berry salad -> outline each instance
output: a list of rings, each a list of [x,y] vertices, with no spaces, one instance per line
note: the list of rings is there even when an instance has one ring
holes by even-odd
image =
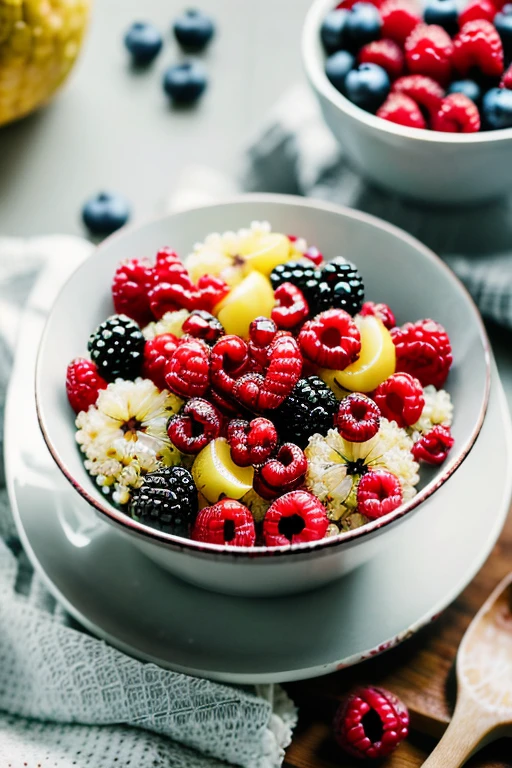
[[[414,0],[371,0],[363,2],[344,0],[324,18],[320,33],[326,55],[325,72],[332,85],[357,106],[386,120],[407,127],[447,132],[466,133],[512,127],[512,4],[504,4],[502,0],[471,0],[460,12],[458,0],[428,0],[422,9]]]
[[[89,358],[77,358],[68,365],[66,387],[70,405],[76,414],[76,437],[88,472],[110,501],[133,518],[154,528],[202,542],[240,546],[274,546],[313,541],[355,529],[392,511],[415,496],[421,464],[437,466],[445,460],[454,442],[450,430],[453,409],[449,393],[443,388],[453,359],[446,329],[430,318],[398,325],[391,306],[366,300],[363,279],[356,266],[338,255],[329,260],[299,237],[273,232],[268,223],[255,222],[245,230],[209,235],[183,262],[171,248],[160,249],[155,260],[133,259],[118,265],[112,284],[113,313],[92,332],[88,342]]]

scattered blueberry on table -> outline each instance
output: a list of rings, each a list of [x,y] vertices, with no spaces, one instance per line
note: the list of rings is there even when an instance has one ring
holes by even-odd
[[[162,36],[157,27],[150,23],[144,22],[135,22],[130,27],[126,33],[124,39],[125,46],[130,54],[134,63],[139,66],[146,65],[152,62],[160,52],[163,44]]]
[[[130,217],[130,206],[126,199],[118,194],[106,192],[102,192],[87,200],[82,209],[82,218],[85,225],[92,235],[106,235],[110,234],[126,224]]]
[[[215,29],[212,19],[200,10],[192,9],[188,9],[178,18],[174,22],[173,29],[176,39],[181,46],[188,51],[193,52],[198,52],[204,50],[213,38]]]
[[[201,97],[207,86],[207,76],[205,67],[199,62],[195,61],[190,61],[168,67],[164,74],[163,81],[163,86],[164,90],[174,103],[186,105],[193,104]]]

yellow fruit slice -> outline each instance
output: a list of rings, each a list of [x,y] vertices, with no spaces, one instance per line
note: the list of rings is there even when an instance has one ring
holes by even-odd
[[[324,369],[318,374],[340,397],[343,389],[351,391],[371,392],[396,371],[396,352],[390,333],[379,319],[374,316],[357,316],[356,320],[361,336],[361,351],[358,359],[344,370],[340,371],[328,371]]]
[[[185,264],[193,282],[196,284],[200,277],[206,274],[217,276],[221,275],[224,270],[229,269],[232,265],[232,258],[218,250],[204,247],[198,251],[190,254],[186,259]]]
[[[268,278],[257,271],[252,272],[223,299],[216,307],[214,312],[228,334],[235,334],[248,339],[250,323],[257,317],[261,316],[270,317],[275,302],[273,289]]]
[[[254,473],[253,467],[239,467],[232,461],[229,444],[223,437],[213,440],[199,453],[194,461],[191,471],[198,490],[210,503],[214,503],[224,497],[239,499],[252,489]]]
[[[260,236],[257,240],[256,243],[252,244],[252,248],[245,248],[242,254],[249,270],[256,270],[268,276],[276,266],[289,260],[291,253],[290,241],[285,235],[276,233],[271,233]]]

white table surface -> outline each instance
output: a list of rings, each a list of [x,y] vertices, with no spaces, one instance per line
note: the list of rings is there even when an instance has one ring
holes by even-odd
[[[162,70],[182,57],[170,31],[171,22],[187,5],[181,0],[96,0],[84,49],[71,78],[52,105],[23,121],[0,129],[0,234],[26,236],[59,232],[83,235],[79,212],[84,199],[104,188],[121,192],[132,202],[136,220],[163,210],[185,168],[193,164],[205,164],[229,173],[234,172],[245,141],[284,90],[303,77],[299,46],[301,25],[310,0],[202,0],[196,5],[213,16],[217,25],[217,36],[203,58],[210,73],[211,85],[196,109],[172,109],[161,87]],[[134,20],[152,20],[165,32],[165,47],[153,66],[144,71],[132,72],[122,42],[124,31]],[[512,404],[512,361],[508,333],[490,330],[509,400]]]

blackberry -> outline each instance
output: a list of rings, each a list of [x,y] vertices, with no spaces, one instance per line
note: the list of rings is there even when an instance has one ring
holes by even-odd
[[[326,434],[328,430],[334,426],[334,417],[338,407],[338,403],[333,391],[318,377],[313,375],[306,378],[300,379],[288,397],[280,407],[274,411],[274,421],[279,433],[281,442],[292,442],[303,448],[307,446],[309,437],[315,433]]]
[[[131,517],[159,530],[182,536],[189,536],[191,528],[197,515],[198,505],[197,490],[191,474],[188,470],[180,466],[172,466],[145,475],[143,484],[134,496],[130,506]]]
[[[107,381],[112,381],[119,377],[133,380],[139,375],[143,359],[145,340],[140,328],[135,321],[124,315],[113,315],[99,325],[95,332],[89,337],[88,349],[100,375]]]
[[[299,288],[304,294],[308,301],[308,285],[314,290],[320,278],[320,272],[309,259],[303,261],[292,261],[276,266],[271,273],[270,278],[273,289],[275,290],[282,284],[286,282],[290,282]]]
[[[364,286],[362,278],[354,264],[348,262],[341,258],[336,258],[324,266],[321,273],[322,282],[327,283],[331,290],[332,294],[331,307],[345,310],[352,316],[359,312],[364,302]]]

